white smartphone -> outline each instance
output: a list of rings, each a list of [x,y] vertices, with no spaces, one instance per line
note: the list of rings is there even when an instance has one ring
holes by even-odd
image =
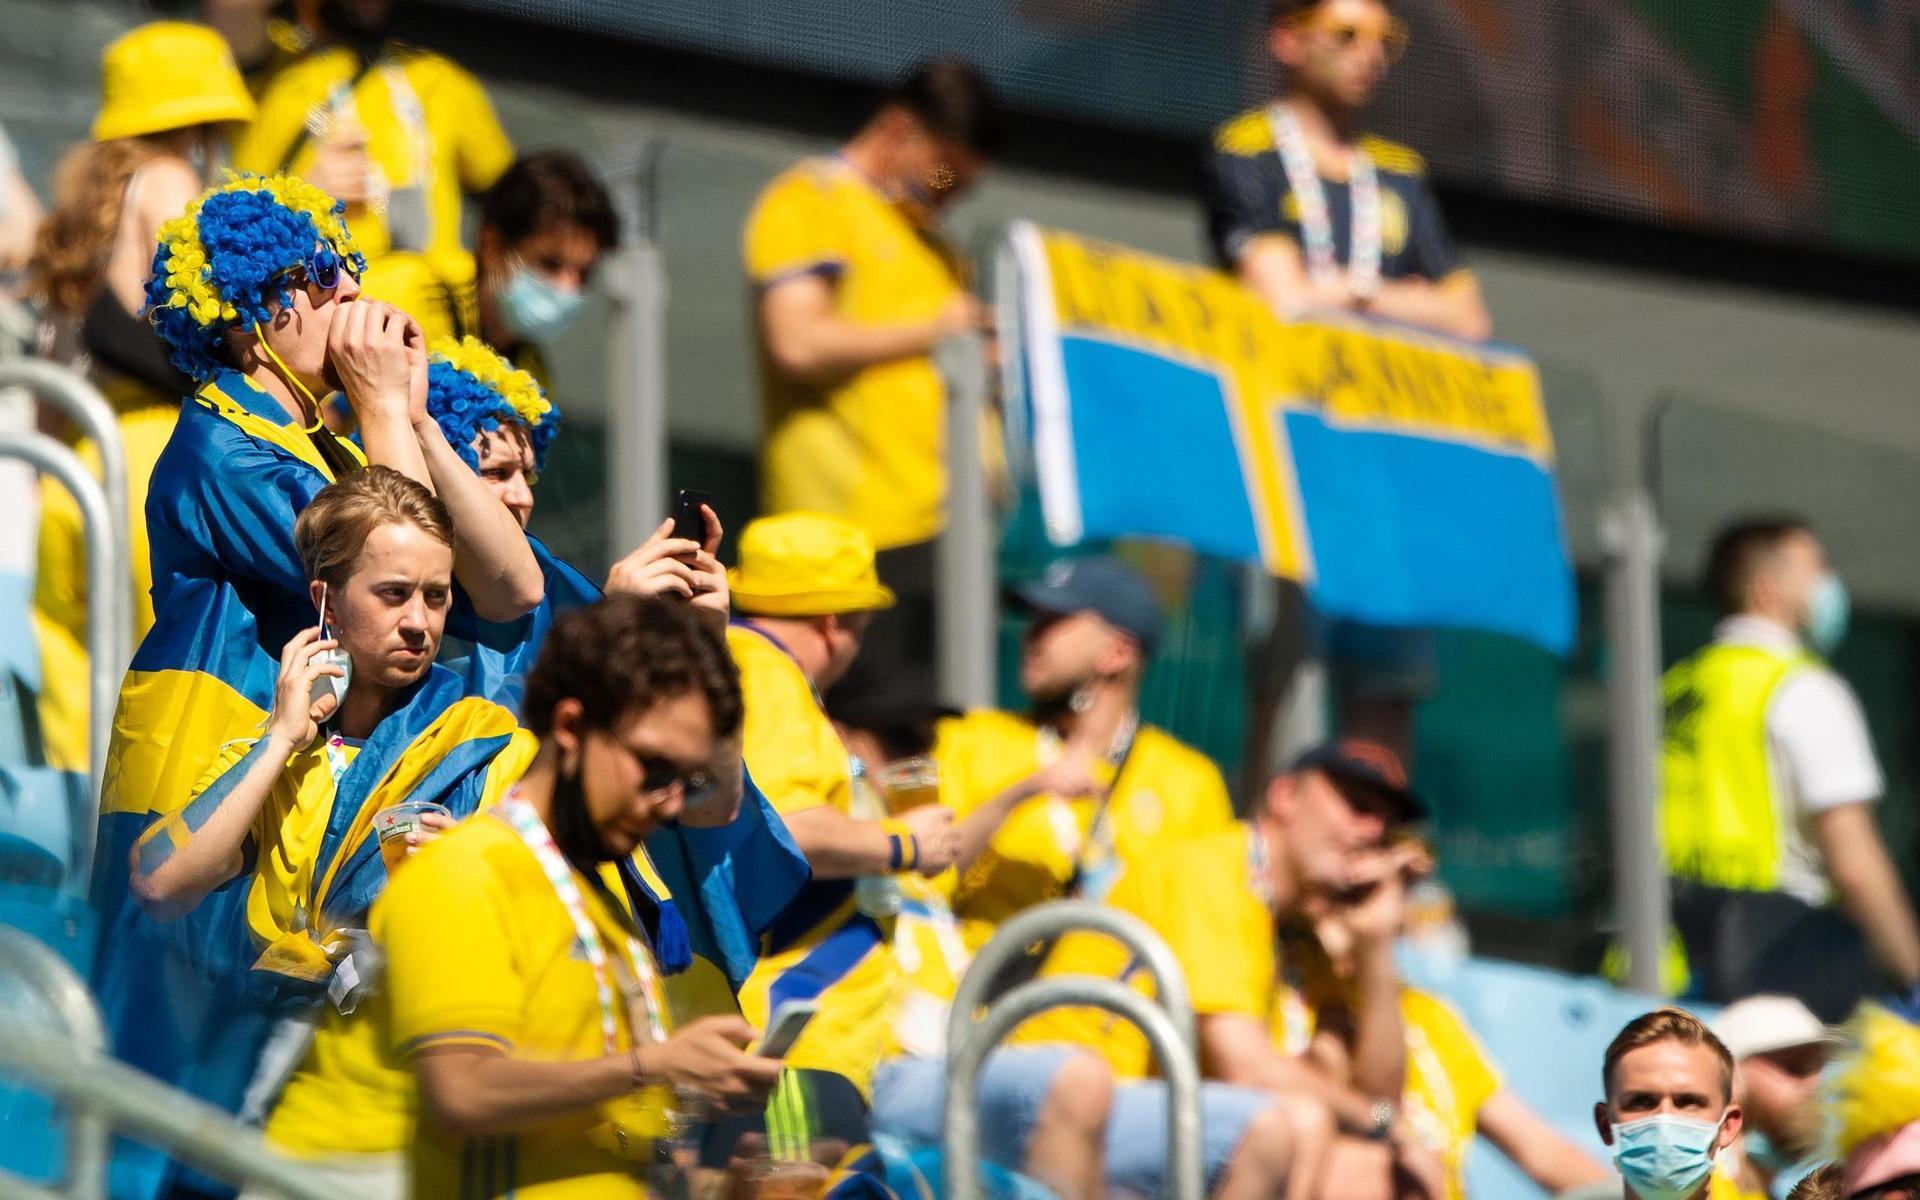
[[[779,1059],[786,1055],[818,1011],[818,1003],[810,1000],[784,1002],[773,1014],[770,1020],[767,1033],[753,1053],[760,1057]]]
[[[337,706],[344,698],[348,677],[321,675],[315,677],[310,687],[310,704],[316,704],[324,697],[331,694],[336,697],[336,716],[338,711]],[[326,618],[327,584],[322,580],[320,596],[317,607],[319,637],[322,641],[331,637]],[[335,649],[321,653],[320,661],[337,665],[350,675],[351,661],[343,649]]]

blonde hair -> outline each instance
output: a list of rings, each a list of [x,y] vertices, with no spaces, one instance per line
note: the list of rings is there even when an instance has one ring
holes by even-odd
[[[298,516],[294,530],[295,547],[309,578],[338,588],[347,579],[372,533],[383,526],[410,523],[451,549],[454,523],[443,503],[421,484],[391,468],[375,465],[345,476],[321,490]]]
[[[1850,1154],[1862,1145],[1920,1119],[1920,1027],[1877,1004],[1863,1003],[1847,1025],[1852,1049],[1830,1072],[1825,1096],[1834,1148],[1840,1156]]]
[[[1719,1062],[1723,1093],[1730,1098],[1734,1062],[1731,1053],[1716,1035],[1694,1015],[1678,1008],[1666,1007],[1644,1014],[1628,1023],[1607,1047],[1603,1059],[1603,1089],[1610,1098],[1618,1063],[1628,1052],[1665,1041],[1708,1048]]]
[[[128,183],[141,167],[168,154],[154,139],[145,136],[82,143],[65,154],[56,168],[53,207],[39,231],[29,263],[29,295],[57,312],[77,317],[84,313],[104,283],[108,261],[123,213]]]

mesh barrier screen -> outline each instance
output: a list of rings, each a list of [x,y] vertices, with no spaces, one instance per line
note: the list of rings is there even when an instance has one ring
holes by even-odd
[[[1640,0],[1402,0],[1396,6],[1412,31],[1411,49],[1389,79],[1372,124],[1426,154],[1441,180],[1483,191],[1676,227],[1910,259],[1920,254],[1920,72],[1920,0],[1840,4],[1825,0],[1732,0],[1687,4]],[[452,0],[466,6],[555,25],[872,83],[890,81],[927,56],[952,53],[978,62],[1019,108],[1133,130],[1200,140],[1214,124],[1270,94],[1274,71],[1264,49],[1265,0],[824,0],[798,4],[753,0]]]

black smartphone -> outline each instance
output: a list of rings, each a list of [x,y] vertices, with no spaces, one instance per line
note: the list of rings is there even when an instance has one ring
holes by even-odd
[[[690,489],[679,489],[677,497],[672,534],[673,538],[690,540],[704,545],[707,535],[707,528],[702,506],[711,506],[711,499],[707,493]]]

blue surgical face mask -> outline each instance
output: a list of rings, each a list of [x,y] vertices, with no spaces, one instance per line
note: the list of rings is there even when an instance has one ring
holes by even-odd
[[[1781,1150],[1759,1129],[1749,1126],[1742,1131],[1742,1148],[1747,1160],[1760,1169],[1775,1174],[1785,1171],[1799,1160]]]
[[[517,336],[535,342],[542,342],[558,334],[574,322],[585,304],[585,293],[564,290],[530,267],[521,264],[497,295],[503,320]]]
[[[1631,1191],[1642,1200],[1684,1200],[1701,1186],[1713,1169],[1721,1122],[1706,1122],[1671,1114],[1663,1114],[1613,1126],[1612,1156],[1616,1166]]]
[[[1846,587],[1837,575],[1829,571],[1818,580],[1809,601],[1806,639],[1811,648],[1823,656],[1832,654],[1845,637],[1850,620],[1850,599]]]

